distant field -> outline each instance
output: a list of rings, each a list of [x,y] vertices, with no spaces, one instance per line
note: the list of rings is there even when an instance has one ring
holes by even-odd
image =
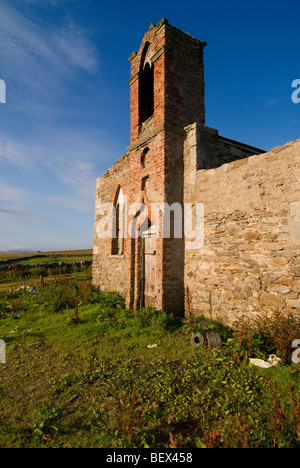
[[[69,250],[63,251],[41,252],[19,253],[0,253],[0,261],[14,260],[19,259],[26,259],[27,257],[31,258],[36,257],[36,258],[44,256],[55,257],[85,257],[92,256],[93,250],[91,249],[85,249],[81,250]]]
[[[74,250],[62,251],[9,254],[0,254],[0,289],[0,293],[19,287],[24,284],[32,286],[37,284],[43,276],[43,281],[56,281],[57,277],[61,278],[69,279],[73,278],[79,281],[91,279],[92,271],[92,249],[85,249],[81,250]],[[10,270],[5,270],[6,265],[10,267]],[[85,264],[81,262],[89,262]]]

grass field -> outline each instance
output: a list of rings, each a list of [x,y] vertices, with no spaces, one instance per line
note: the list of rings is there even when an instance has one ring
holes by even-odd
[[[11,271],[0,270],[0,292],[7,291],[20,287],[24,285],[34,286],[40,282],[42,277],[44,282],[57,281],[57,278],[76,278],[79,280],[87,280],[91,279],[91,267],[81,266],[71,266],[72,263],[78,263],[86,261],[92,262],[92,250],[81,250],[59,251],[39,253],[0,254],[0,268],[1,262],[5,262],[5,266],[10,265]],[[47,264],[56,263],[61,264],[61,266],[48,268]],[[22,270],[20,266],[24,267]]]
[[[184,321],[152,309],[137,311],[125,309],[123,299],[113,292],[104,294],[92,287],[90,281],[62,278],[58,281],[38,286],[36,292],[0,293],[0,338],[6,342],[6,363],[0,365],[0,448],[7,448],[59,448],[144,447],[167,448],[241,447],[300,448],[300,407],[299,366],[291,362],[289,341],[293,333],[297,333],[295,323],[276,316],[272,323],[262,323],[259,333],[242,325],[234,331],[216,322],[191,317]],[[222,338],[222,349],[192,346],[190,338],[197,331],[203,333],[218,332]],[[280,368],[260,369],[249,364],[249,356],[266,358],[273,351],[285,358]]]
[[[32,253],[34,252],[26,253],[0,253],[0,261],[15,260],[21,258],[31,257],[35,256],[37,257],[41,256],[56,257],[56,258],[61,257],[65,258],[66,257],[88,257],[92,256],[93,251],[91,250],[93,249],[85,249],[81,250],[74,250],[58,251],[44,252],[40,252]]]

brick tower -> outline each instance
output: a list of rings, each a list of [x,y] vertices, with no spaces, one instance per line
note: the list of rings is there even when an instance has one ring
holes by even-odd
[[[299,253],[297,231],[297,208],[300,203],[297,188],[297,178],[299,143],[289,144],[264,155],[263,150],[219,135],[218,130],[205,126],[203,50],[206,44],[170,25],[167,20],[163,19],[156,25],[152,24],[144,37],[139,50],[131,55],[130,102],[131,126],[130,146],[125,154],[97,179],[93,268],[93,283],[103,291],[115,291],[126,298],[126,305],[137,309],[150,306],[180,315],[191,313],[231,322],[241,314],[261,312],[268,306],[281,310],[298,309],[299,284],[296,257]],[[271,292],[265,293],[265,277],[278,273],[278,268],[288,276],[279,278],[281,284],[288,284],[291,292],[284,290],[281,297],[276,284],[269,284]],[[267,229],[277,229],[272,236],[272,246],[269,232],[260,232],[263,226]],[[291,180],[290,170],[292,166],[296,176]]]
[[[150,29],[145,35],[139,50],[130,56],[131,68],[131,78],[129,82],[131,93],[130,109],[131,115],[131,137],[129,150],[130,180],[128,192],[128,205],[137,207],[137,212],[128,213],[127,224],[132,223],[136,230],[143,230],[140,236],[126,240],[126,250],[127,274],[126,291],[127,305],[135,307],[151,305],[178,314],[183,313],[184,303],[184,237],[176,235],[172,226],[173,212],[161,213],[159,218],[153,219],[153,203],[170,205],[176,204],[183,205],[183,145],[186,134],[184,127],[194,123],[205,124],[203,49],[206,44],[170,25],[165,18],[156,25],[151,24]],[[147,219],[141,228],[139,219],[141,212],[139,204],[146,207]],[[166,218],[171,220],[170,236],[166,236],[162,226]],[[153,240],[154,230],[157,236]]]

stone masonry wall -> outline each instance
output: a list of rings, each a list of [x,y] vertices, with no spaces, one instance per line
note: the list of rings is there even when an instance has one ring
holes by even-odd
[[[160,230],[155,246],[155,306],[170,312],[182,313],[185,293],[185,310],[231,323],[243,315],[252,316],[258,313],[280,310],[288,311],[300,316],[300,139],[265,153],[256,148],[221,137],[216,130],[205,126],[203,49],[206,44],[171,26],[165,18],[156,25],[151,24],[138,51],[131,54],[130,102],[131,122],[130,145],[127,152],[97,182],[93,275],[93,282],[104,291],[114,290],[125,296],[127,307],[140,307],[143,301],[145,271],[141,238],[125,238],[123,255],[112,255],[111,231],[106,238],[99,237],[98,227],[106,213],[100,213],[101,203],[113,203],[120,185],[130,207],[136,206],[125,219],[126,233],[132,220],[135,231],[148,230],[139,224],[140,208],[146,206],[148,210],[147,226],[155,222],[151,208],[152,203],[180,204],[185,203],[204,206],[204,246],[172,236],[166,240]],[[145,108],[143,99],[146,81],[145,63],[151,65],[151,91],[151,105]]]
[[[246,158],[250,156],[263,153],[264,151],[259,149],[236,141],[230,140],[219,135],[217,130],[203,125],[197,125],[197,169],[210,169],[220,167],[220,166],[237,160]]]
[[[95,215],[94,249],[93,252],[93,284],[99,287],[103,291],[108,292],[112,290],[116,291],[125,297],[126,291],[126,281],[127,277],[126,268],[126,259],[125,257],[128,246],[127,239],[124,239],[124,255],[111,255],[112,251],[112,239],[110,235],[105,238],[98,237],[97,228],[99,222],[103,217],[107,217],[107,212],[100,213],[99,209],[102,203],[114,203],[114,199],[118,186],[121,185],[124,194],[128,197],[129,179],[129,155],[125,154],[101,177],[97,181],[96,192]],[[108,227],[110,230],[112,222]]]
[[[261,313],[270,313],[276,310],[290,312],[300,317],[300,164],[300,140],[272,149],[269,153],[253,156],[223,165],[216,169],[194,171],[197,163],[196,128],[193,124],[187,130],[187,136],[185,144],[185,202],[204,203],[204,246],[196,250],[185,250],[185,291],[189,291],[188,298],[190,302],[191,311],[198,315],[205,315],[231,324],[241,315],[251,316]]]

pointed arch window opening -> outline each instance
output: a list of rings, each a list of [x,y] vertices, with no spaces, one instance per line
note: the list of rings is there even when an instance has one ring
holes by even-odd
[[[119,187],[117,193],[115,200],[113,214],[113,228],[112,243],[112,247],[111,251],[112,255],[123,255],[124,251],[125,217],[125,199],[124,194],[121,187]]]
[[[142,56],[140,72],[139,83],[139,123],[141,124],[153,116],[154,110],[154,65],[149,59],[148,53],[150,44],[147,42],[145,45],[144,50]]]

